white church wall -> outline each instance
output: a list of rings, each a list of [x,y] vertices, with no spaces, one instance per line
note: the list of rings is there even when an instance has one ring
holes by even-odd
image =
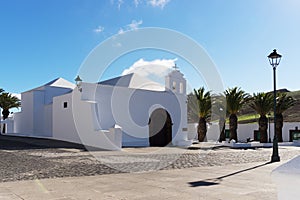
[[[179,130],[183,133],[177,135],[177,140],[180,141],[188,141],[188,133],[187,116],[187,98],[185,94],[185,93],[181,94],[176,94],[176,98],[178,98],[180,105],[181,111],[181,113],[180,117],[181,117],[180,121],[180,125]],[[181,145],[179,142],[178,145]],[[184,145],[186,144],[181,143]]]
[[[105,130],[101,130],[95,129],[94,120],[94,114],[95,102],[81,100],[81,93],[76,87],[73,92],[69,94],[64,95],[54,98],[53,105],[53,137],[57,139],[83,144],[89,146],[96,147],[109,150],[121,150],[121,137],[120,130],[116,128],[113,128]],[[63,108],[64,102],[68,102],[68,108]]]
[[[179,142],[188,140],[187,139],[186,96],[184,92],[185,88],[185,79],[178,82],[179,90],[174,93],[170,91],[155,91],[108,86],[99,85],[95,84],[83,83],[81,93],[76,87],[72,93],[67,93],[71,89],[48,86],[44,86],[37,89],[26,92],[22,94],[22,112],[15,115],[16,125],[15,129],[17,133],[24,135],[40,137],[51,137],[62,140],[85,144],[91,146],[96,146],[112,150],[121,148],[117,141],[121,141],[118,135],[122,129],[122,135],[123,145],[136,146],[149,146],[149,129],[148,124],[150,116],[155,109],[162,108],[168,111],[173,122],[172,131],[173,137],[172,143],[178,146]],[[68,104],[67,108],[62,107],[65,102]],[[118,124],[121,129],[115,128]],[[174,77],[176,78],[176,72]]]
[[[44,124],[43,132],[45,137],[52,137],[53,130],[52,129],[52,122],[53,124],[52,115],[52,111],[53,105],[51,104],[44,106],[44,120],[43,124]]]
[[[45,98],[47,91],[43,90],[37,90],[33,91],[33,105],[34,103],[33,112],[33,128],[34,126],[33,132],[29,135],[33,136],[46,137],[51,137],[52,135],[52,104],[45,104]]]
[[[182,107],[174,94],[169,92],[156,92],[145,90],[133,89],[122,87],[98,86],[97,89],[96,95],[93,99],[89,97],[89,100],[99,102],[98,104],[99,119],[100,125],[103,129],[107,129],[114,124],[117,124],[121,126],[123,131],[123,146],[149,146],[149,129],[148,124],[151,113],[158,108],[165,108],[169,113],[173,123],[173,134],[174,142],[175,144],[178,140],[187,139],[187,134],[182,133],[183,128],[187,129],[186,119],[182,113],[187,108],[180,109],[187,104],[183,94],[180,100],[184,100],[184,104]],[[86,84],[83,87],[83,91],[90,85]],[[90,92],[90,89],[86,90]]]
[[[51,137],[52,135],[52,98],[55,96],[64,94],[72,90],[69,88],[63,88],[46,86],[36,89],[21,93],[21,98],[22,108],[21,112],[14,113],[14,133],[16,134],[28,136]]]
[[[22,108],[21,112],[15,113],[14,114],[14,132],[18,134],[26,135],[30,135],[33,131],[33,102],[34,96],[32,91],[30,92],[25,92],[21,94],[22,104]]]
[[[44,114],[45,116],[44,107],[44,91],[33,91],[33,105],[34,103],[33,110],[33,131],[31,134],[31,136],[35,136],[36,135],[40,136],[44,136]]]
[[[44,89],[44,103],[45,105],[50,104],[52,103],[53,99],[53,97],[59,96],[67,93],[72,91],[72,89],[68,88],[64,88],[49,86],[45,86]]]
[[[72,93],[69,93],[64,95],[55,97],[53,99],[53,111],[52,116],[53,124],[52,128],[53,132],[53,138],[77,143],[81,143],[79,136],[78,136],[73,117],[72,108]],[[64,109],[64,104],[65,102],[67,107],[65,108]]]
[[[14,113],[13,116],[14,124],[14,128],[13,133],[20,133],[20,132],[22,129],[22,112],[16,112],[18,113]]]

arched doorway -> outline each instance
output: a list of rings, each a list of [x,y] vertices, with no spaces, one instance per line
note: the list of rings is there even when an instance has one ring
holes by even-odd
[[[149,140],[150,146],[160,146],[160,147],[168,145],[172,140],[172,123],[170,115],[165,109],[160,108],[155,110],[154,110],[151,115],[149,121]]]

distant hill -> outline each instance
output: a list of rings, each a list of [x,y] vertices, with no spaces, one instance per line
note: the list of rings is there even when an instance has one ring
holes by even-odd
[[[283,113],[284,121],[287,122],[300,122],[300,90],[298,91],[290,91],[286,89],[279,89],[281,90],[277,90],[277,92],[282,93],[287,93],[288,95],[293,97],[296,101],[295,105]],[[259,115],[248,106],[246,106],[239,112],[238,116],[242,118],[244,118],[241,116],[250,115],[256,115],[254,119],[239,120],[239,123],[250,123],[258,121]],[[271,114],[273,114],[272,112]]]
[[[285,122],[300,122],[300,90],[298,91],[290,91],[284,88],[285,89],[280,89],[276,91],[279,92],[286,93],[289,95],[293,97],[296,101],[295,105],[291,108],[284,112],[283,116]],[[239,119],[239,123],[253,123],[258,121],[259,115],[248,106],[245,106],[238,114]],[[198,118],[196,113],[195,112],[195,99],[190,97],[188,99],[188,122],[191,123],[196,123],[198,122]],[[272,92],[274,91],[269,91]]]

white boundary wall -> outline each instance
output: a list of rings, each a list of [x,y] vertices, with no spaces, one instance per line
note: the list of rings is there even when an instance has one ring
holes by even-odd
[[[238,140],[240,141],[244,141],[248,138],[254,139],[254,130],[258,130],[258,123],[252,123],[250,124],[239,124],[238,127]],[[207,124],[207,140],[210,141],[217,141],[219,137],[219,127],[218,123],[209,123],[211,124]],[[289,130],[294,130],[297,126],[300,130],[300,122],[284,122],[282,132],[283,137],[283,141],[288,142],[289,140]],[[196,123],[191,123],[189,124],[188,125],[188,139],[197,139],[197,128],[198,124]],[[274,125],[272,122],[270,125],[270,129],[268,129],[271,133],[271,140],[273,140],[274,134]],[[229,125],[227,123],[226,125],[226,129],[229,129]],[[268,130],[268,134],[269,136],[269,132]]]

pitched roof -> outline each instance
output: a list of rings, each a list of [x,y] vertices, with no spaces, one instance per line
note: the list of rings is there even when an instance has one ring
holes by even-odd
[[[60,87],[63,88],[68,88],[73,89],[75,88],[75,84],[72,83],[62,78],[58,78],[56,79],[55,79],[49,82],[42,86]]]
[[[139,89],[155,91],[165,91],[165,87],[162,85],[156,82],[150,80],[137,74],[133,73],[122,76],[99,82],[97,83],[101,85],[106,85],[124,87],[136,89]]]
[[[35,90],[44,90],[44,88],[48,86],[49,87],[55,87],[64,88],[68,88],[73,90],[75,88],[75,84],[72,83],[62,78],[57,78],[43,85],[33,89],[26,91],[27,92]]]

